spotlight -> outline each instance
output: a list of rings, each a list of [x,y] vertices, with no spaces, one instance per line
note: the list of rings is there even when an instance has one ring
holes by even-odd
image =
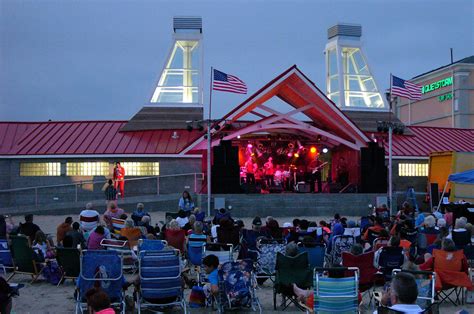
[[[320,135],[317,136],[317,141],[320,142],[322,138],[322,136]]]
[[[247,148],[252,148],[253,146],[250,142],[247,146]]]
[[[295,158],[298,158],[299,156],[298,152],[297,154],[296,152],[294,155]]]
[[[204,128],[202,124],[198,124],[198,126],[197,127],[200,132],[201,132],[205,129]]]
[[[187,131],[192,132],[193,130],[193,129],[192,125],[187,125]]]
[[[329,149],[328,151],[328,148],[324,147],[322,151],[324,154],[328,153]]]
[[[312,146],[310,149],[310,152],[313,154],[317,152],[317,151],[316,147]]]
[[[293,155],[293,153],[289,152],[287,155],[288,157],[292,157]]]
[[[239,139],[242,137],[239,135],[236,137]]]

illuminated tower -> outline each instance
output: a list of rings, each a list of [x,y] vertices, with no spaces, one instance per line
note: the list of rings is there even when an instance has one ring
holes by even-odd
[[[173,22],[173,42],[167,58],[160,76],[150,100],[150,104],[168,107],[203,107],[202,79],[203,67],[202,38],[202,17],[174,17]]]
[[[327,95],[337,106],[344,110],[362,110],[366,109],[381,110],[389,110],[381,94],[378,89],[373,75],[370,70],[368,62],[363,50],[361,41],[362,29],[361,25],[342,24],[338,24],[328,29],[328,42],[325,49],[326,67],[326,77]]]

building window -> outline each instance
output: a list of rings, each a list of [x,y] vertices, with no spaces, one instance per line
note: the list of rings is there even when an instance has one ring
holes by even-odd
[[[125,169],[125,174],[128,176],[152,176],[159,175],[159,162],[121,162],[122,167]]]
[[[61,166],[60,162],[32,162],[30,163],[20,163],[20,176],[61,176]]]
[[[69,176],[109,176],[109,162],[67,162],[66,167],[66,175]]]
[[[416,176],[423,177],[428,176],[428,164],[414,163],[399,163],[398,168],[399,176]]]

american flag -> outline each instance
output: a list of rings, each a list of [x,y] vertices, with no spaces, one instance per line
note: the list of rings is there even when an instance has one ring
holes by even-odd
[[[230,75],[214,69],[213,72],[214,79],[213,80],[213,90],[236,93],[241,94],[247,94],[247,87],[245,83],[236,76]]]
[[[394,95],[407,98],[411,100],[417,100],[421,99],[422,94],[421,91],[421,86],[402,79],[398,77],[394,76],[392,76],[392,82],[391,91],[392,95]]]

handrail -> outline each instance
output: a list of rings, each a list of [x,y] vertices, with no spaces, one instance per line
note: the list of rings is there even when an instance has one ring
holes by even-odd
[[[21,188],[10,189],[4,190],[0,190],[0,193],[14,192],[21,191],[36,189],[51,188],[59,187],[74,186],[86,184],[95,184],[104,183],[108,182],[108,178],[107,180],[93,181],[79,181],[75,183],[61,184],[56,185],[36,186]],[[134,181],[150,179],[159,179],[168,177],[191,176],[193,175],[197,177],[195,179],[204,180],[204,173],[185,173],[183,174],[163,175],[153,176],[134,178],[124,179],[124,181]],[[198,175],[200,176],[198,179]]]

